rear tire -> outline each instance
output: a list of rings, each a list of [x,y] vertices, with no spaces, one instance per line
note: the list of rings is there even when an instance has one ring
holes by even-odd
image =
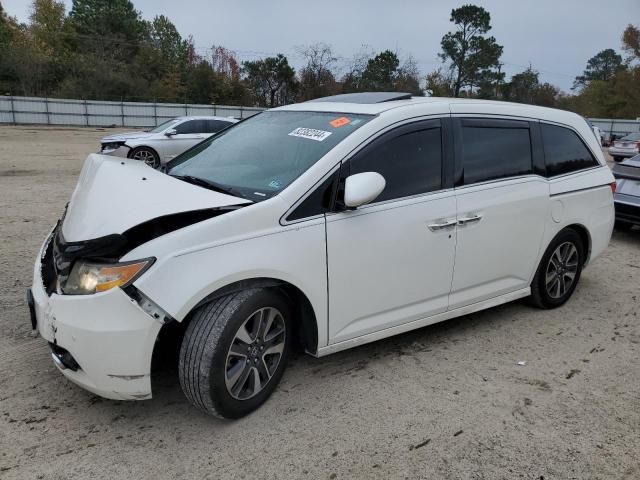
[[[584,252],[585,247],[579,234],[574,229],[564,229],[550,243],[541,260],[531,285],[531,303],[539,308],[550,309],[563,305],[572,295],[580,278],[585,257]]]
[[[621,162],[623,159],[623,157],[615,156],[613,158],[614,162]]]
[[[285,296],[272,289],[259,288],[246,290],[219,298],[197,309],[187,328],[180,351],[179,366],[179,377],[183,391],[190,402],[207,413],[221,418],[234,419],[247,415],[265,402],[275,389],[284,372],[290,352],[293,335],[292,328],[292,310]]]

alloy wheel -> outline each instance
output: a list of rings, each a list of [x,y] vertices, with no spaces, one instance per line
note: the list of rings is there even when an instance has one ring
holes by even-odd
[[[284,351],[286,338],[286,324],[280,311],[272,307],[267,307],[256,311],[245,320],[236,333],[227,354],[225,365],[225,382],[228,393],[234,398],[240,400],[246,400],[253,397],[263,390],[277,370]]]
[[[145,149],[140,149],[133,154],[132,158],[136,160],[143,161],[147,165],[153,168],[157,168],[159,162],[155,154],[149,150]]]
[[[550,257],[546,271],[545,285],[548,293],[552,298],[557,299],[563,297],[571,288],[575,280],[579,264],[579,255],[576,246],[571,242],[564,242],[558,246]]]

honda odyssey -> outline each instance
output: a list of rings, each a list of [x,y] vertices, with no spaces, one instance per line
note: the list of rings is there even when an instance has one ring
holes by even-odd
[[[114,400],[151,398],[151,361],[158,336],[166,332],[182,332],[178,369],[181,386],[188,400],[207,413],[227,418],[239,418],[260,406],[276,388],[295,344],[318,357],[525,297],[538,308],[559,308],[572,296],[584,267],[607,248],[614,222],[613,178],[590,126],[577,114],[547,108],[481,100],[412,97],[405,94],[383,92],[341,95],[266,111],[222,131],[168,162],[165,174],[134,160],[94,154],[87,158],[67,208],[41,248],[35,264],[33,284],[27,294],[33,326],[49,344],[54,363],[66,378],[97,394]]]

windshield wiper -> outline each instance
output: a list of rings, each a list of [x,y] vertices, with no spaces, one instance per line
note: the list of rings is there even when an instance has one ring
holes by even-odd
[[[211,180],[205,179],[199,177],[188,175],[170,175],[173,177],[195,185],[201,186],[208,189],[222,193],[231,195],[243,198],[246,198],[236,190],[228,186],[215,182]]]

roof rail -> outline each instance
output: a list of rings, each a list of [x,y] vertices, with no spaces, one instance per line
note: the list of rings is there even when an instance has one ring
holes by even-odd
[[[399,92],[364,92],[360,93],[353,93],[343,94],[319,98],[308,101],[309,102],[338,102],[347,103],[370,104],[382,103],[391,101],[411,99],[412,94]]]

